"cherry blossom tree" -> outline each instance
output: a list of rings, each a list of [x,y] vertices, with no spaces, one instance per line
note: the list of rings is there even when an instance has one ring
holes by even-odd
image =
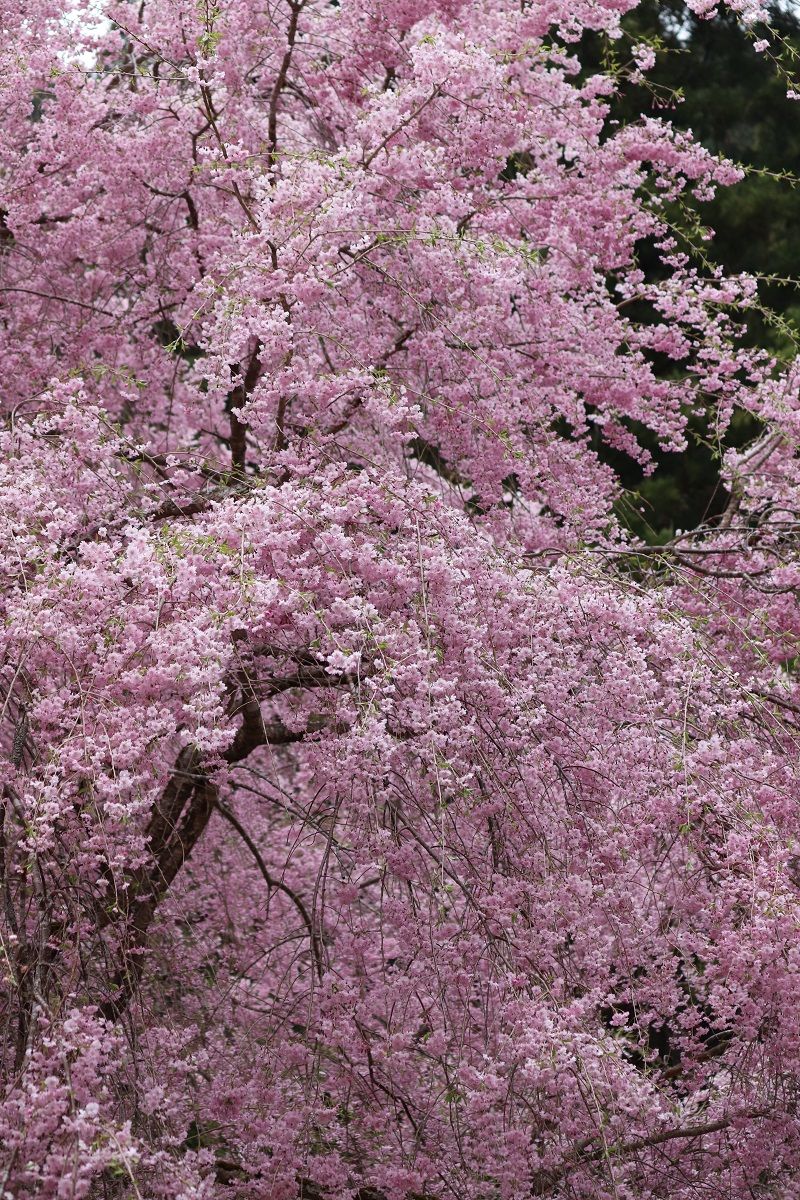
[[[0,1193],[4,1200],[421,1200],[796,1198],[800,1165],[800,838],[798,768],[798,373],[740,345],[739,316],[759,300],[754,279],[724,277],[690,252],[675,217],[739,175],[661,119],[616,126],[608,115],[613,90],[649,70],[651,49],[625,44],[618,22],[635,0],[152,0],[86,9],[40,0],[3,6],[0,551],[2,598]],[[724,514],[662,548],[637,545],[620,522],[616,454],[651,468],[637,428],[679,453],[692,416],[720,449]],[[623,73],[586,76],[576,51],[585,30],[621,46]],[[726,433],[742,411],[759,427],[755,442],[732,450]],[[640,267],[645,243],[660,268]]]

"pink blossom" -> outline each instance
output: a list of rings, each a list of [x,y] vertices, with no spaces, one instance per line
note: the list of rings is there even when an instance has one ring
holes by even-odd
[[[756,280],[697,267],[670,231],[673,206],[735,184],[742,173],[660,119],[612,124],[613,78],[581,75],[576,49],[586,29],[617,37],[634,0],[314,0],[111,3],[102,22],[46,0],[4,12],[2,137],[0,527],[1,1062],[0,1191],[4,1200],[297,1200],[517,1200],[518,1196],[629,1200],[790,1200],[800,1168],[798,717],[798,373],[743,345],[740,316],[757,302]],[[694,422],[720,451],[724,512],[661,547],[638,545],[620,522],[622,456],[644,473],[656,468],[646,443],[680,454]],[[750,446],[726,449],[726,432],[746,412],[761,432]],[[646,239],[661,266],[646,277],[636,257]],[[635,46],[636,68],[650,70],[652,51]],[[750,21],[757,4],[728,5]]]

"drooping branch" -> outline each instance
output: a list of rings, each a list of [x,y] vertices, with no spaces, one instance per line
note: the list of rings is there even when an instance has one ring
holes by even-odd
[[[287,894],[301,913],[310,937],[317,973],[321,973],[320,939],[303,904],[292,890],[271,876],[258,849],[236,817],[219,798],[219,790],[196,747],[185,747],[178,755],[171,774],[153,810],[146,831],[150,866],[135,873],[122,903],[105,911],[100,926],[105,927],[124,921],[126,927],[122,966],[115,977],[115,993],[101,1005],[102,1015],[118,1021],[140,982],[148,933],[159,904],[199,842],[215,809],[236,829],[256,859],[259,869],[270,886]],[[259,696],[247,670],[241,669],[231,684],[241,725],[221,759],[231,766],[242,762],[255,750],[264,746],[286,746],[302,742],[307,736],[326,728],[335,733],[345,732],[346,726],[319,718],[310,718],[304,730],[291,730],[278,720],[264,721]],[[344,686],[352,680],[347,674],[327,674],[321,666],[301,662],[294,674],[269,680],[262,690],[266,698],[293,688]]]
[[[217,809],[223,817],[236,831],[251,853],[265,882],[270,890],[279,891],[286,895],[297,910],[307,930],[317,973],[321,980],[323,972],[322,951],[322,940],[314,925],[305,905],[296,892],[283,881],[274,877],[269,871],[257,846],[245,828],[232,811],[217,797],[215,803]]]

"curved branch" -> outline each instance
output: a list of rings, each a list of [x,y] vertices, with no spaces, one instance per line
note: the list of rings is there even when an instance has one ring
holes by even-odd
[[[315,929],[311,918],[303,902],[290,886],[271,875],[257,846],[247,831],[235,815],[217,796],[214,802],[214,807],[237,832],[251,853],[269,889],[279,891],[286,895],[297,909],[307,930],[318,977],[321,981],[323,973],[322,952],[322,939]]]

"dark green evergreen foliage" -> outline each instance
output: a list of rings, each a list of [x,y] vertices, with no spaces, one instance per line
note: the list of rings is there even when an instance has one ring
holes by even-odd
[[[800,347],[800,286],[790,281],[800,278],[800,102],[787,99],[787,87],[800,77],[800,6],[773,5],[769,23],[748,29],[729,13],[704,21],[693,16],[679,0],[648,1],[625,21],[626,37],[620,42],[584,41],[580,50],[585,70],[610,60],[619,68],[621,88],[612,116],[622,122],[640,119],[643,114],[670,120],[678,128],[691,130],[700,143],[747,168],[747,176],[735,187],[722,190],[715,200],[673,214],[676,227],[683,229],[702,260],[722,264],[728,272],[746,271],[763,277],[759,287],[761,310],[748,315],[745,340],[781,358],[792,357]],[[718,479],[718,448],[710,445],[701,420],[694,421],[689,448],[681,455],[661,453],[654,441],[642,436],[659,465],[650,479],[613,456],[629,491],[619,509],[634,532],[652,542],[668,541],[676,529],[691,527],[720,513],[727,496]],[[658,47],[658,59],[643,86],[624,81],[632,65],[630,48],[643,41]],[[742,413],[731,428],[726,444],[744,444],[758,431]],[[654,258],[643,244],[639,256],[644,270],[651,270]],[[716,231],[709,243],[696,236],[698,224]],[[764,54],[754,51],[753,42],[767,39],[770,47]]]
[[[664,45],[652,74],[655,94],[640,87],[629,88],[620,105],[625,115],[649,111],[668,118],[678,127],[692,130],[699,142],[749,169],[800,178],[800,103],[788,101],[786,75],[797,75],[800,64],[789,57],[793,48],[800,52],[800,19],[782,6],[774,6],[769,26],[748,31],[728,12],[709,21],[692,17],[678,0],[657,3],[649,2],[627,24],[632,40],[659,38]],[[708,249],[709,257],[733,271],[800,278],[800,191],[791,179],[782,181],[770,175],[751,174],[734,189],[724,189],[715,201],[697,206],[701,220],[716,231]],[[800,295],[793,286],[761,283],[763,304],[780,314],[800,319]],[[750,338],[780,353],[794,352],[784,336],[758,316],[753,322]],[[762,54],[754,52],[752,43],[763,36],[772,49]]]

